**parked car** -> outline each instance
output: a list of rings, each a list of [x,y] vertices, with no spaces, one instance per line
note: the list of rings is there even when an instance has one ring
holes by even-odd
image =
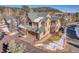
[[[71,39],[75,39],[79,40],[79,38],[76,33],[78,33],[78,31],[75,31],[75,30],[77,26],[78,25],[69,25],[71,26],[67,27],[67,31],[65,32],[67,32],[67,36],[71,38]]]
[[[68,26],[65,30],[66,35],[67,37],[68,43],[73,45],[77,47],[79,47],[79,34],[78,36],[79,32],[79,25],[77,25],[71,24],[73,25],[68,25]]]

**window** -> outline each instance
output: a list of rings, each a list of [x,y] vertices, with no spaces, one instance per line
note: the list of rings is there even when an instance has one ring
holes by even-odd
[[[29,25],[32,26],[32,22],[29,22]]]

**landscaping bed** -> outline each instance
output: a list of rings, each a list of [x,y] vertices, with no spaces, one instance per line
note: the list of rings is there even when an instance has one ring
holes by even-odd
[[[47,40],[42,43],[47,44],[51,42],[60,40],[61,36],[62,38],[63,33],[59,32],[55,34],[51,34],[51,35]]]

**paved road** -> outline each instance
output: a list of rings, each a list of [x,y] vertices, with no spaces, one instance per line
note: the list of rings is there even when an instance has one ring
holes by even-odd
[[[77,46],[71,43],[69,43],[69,46],[71,50],[70,53],[79,53],[79,46]]]

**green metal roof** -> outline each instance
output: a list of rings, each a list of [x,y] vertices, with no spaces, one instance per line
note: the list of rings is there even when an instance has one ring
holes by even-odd
[[[29,15],[28,16],[33,23],[35,19],[39,18],[40,20],[39,21],[37,20],[38,23],[41,19],[38,17],[46,17],[48,13],[44,12],[31,12],[27,14]],[[43,20],[43,19],[42,18],[42,20]]]
[[[33,27],[28,25],[26,26],[27,30],[32,31],[38,33],[40,33],[46,31],[42,28],[31,28]]]

